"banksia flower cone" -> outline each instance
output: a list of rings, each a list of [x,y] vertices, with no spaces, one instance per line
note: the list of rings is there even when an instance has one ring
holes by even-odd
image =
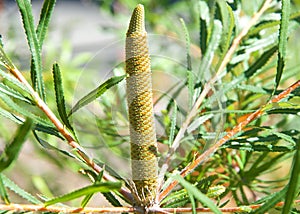
[[[157,156],[157,146],[153,111],[152,90],[152,86],[150,60],[147,41],[147,35],[144,24],[144,10],[143,6],[139,4],[134,10],[131,19],[127,33],[126,42],[126,71],[128,75],[127,80],[127,99],[129,115],[131,148],[131,159],[132,177],[135,187],[138,202],[140,205],[147,206],[151,205],[154,201],[156,195],[158,171]]]

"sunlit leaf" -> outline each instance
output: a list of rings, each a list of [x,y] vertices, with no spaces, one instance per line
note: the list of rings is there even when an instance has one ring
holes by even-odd
[[[53,204],[60,203],[72,200],[80,197],[98,192],[105,192],[103,193],[109,192],[120,189],[121,187],[121,183],[119,182],[104,182],[106,183],[93,184],[95,185],[88,186],[72,192],[56,198],[49,200],[44,203],[45,206],[48,206]]]
[[[31,74],[33,86],[38,92],[41,98],[45,99],[44,83],[42,75],[41,49],[38,39],[34,24],[34,19],[32,11],[31,2],[27,0],[17,0],[17,2],[22,18],[24,28],[31,54],[32,60]]]
[[[61,74],[59,66],[56,62],[53,66],[53,72],[54,84],[56,100],[57,107],[60,117],[68,129],[73,130],[73,128],[70,123],[66,112],[65,102],[63,86]]]
[[[69,114],[69,116],[78,110],[91,102],[95,100],[99,97],[110,88],[115,85],[122,81],[126,76],[127,75],[123,75],[123,76],[112,77],[103,83],[98,87],[82,98],[76,103]]]

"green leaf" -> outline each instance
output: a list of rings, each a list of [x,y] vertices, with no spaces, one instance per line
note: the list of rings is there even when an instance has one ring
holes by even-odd
[[[294,107],[296,108],[292,108],[276,109],[272,109],[267,111],[267,114],[290,114],[299,115],[300,107]]]
[[[207,47],[207,49],[201,61],[201,64],[199,70],[200,74],[198,78],[202,82],[204,81],[201,79],[205,78],[205,80],[208,80],[210,77],[210,66],[212,62],[215,52],[215,51],[219,45],[221,37],[222,31],[222,23],[218,20],[214,20],[214,25],[211,37],[210,38],[209,43]]]
[[[57,0],[45,0],[40,14],[40,17],[37,29],[36,31],[39,43],[41,48],[46,34],[48,29],[48,27],[51,17],[56,1]]]
[[[81,207],[85,207],[88,203],[94,194],[95,193],[91,193],[91,194],[86,195],[82,201],[81,203]],[[104,170],[103,170],[97,175],[92,177],[95,179],[94,184],[98,184],[101,183],[102,178],[104,173]]]
[[[262,86],[258,86],[243,84],[239,84],[241,85],[237,85],[237,89],[239,89],[246,90],[255,94],[268,94],[267,91],[262,88],[260,87]]]
[[[12,142],[7,145],[6,146],[0,157],[0,172],[1,172],[10,166],[12,162],[16,159],[17,159],[19,153],[26,139],[28,134],[31,130],[32,124],[32,120],[28,119],[27,119],[23,125],[19,127],[19,128]]]
[[[21,90],[21,91],[26,92],[29,94],[30,94],[30,92],[27,87],[16,78],[10,74],[3,72],[0,68],[0,75],[7,81],[11,84],[12,84]]]
[[[193,98],[194,92],[194,76],[192,70],[192,64],[191,60],[190,45],[191,45],[190,36],[187,28],[185,23],[183,19],[181,17],[180,21],[182,25],[185,35],[186,45],[186,49],[187,67],[187,79],[189,95],[189,106],[192,107]]]
[[[257,35],[258,34],[269,28],[275,27],[279,25],[280,24],[280,20],[269,20],[265,21],[265,20],[256,25],[256,26],[251,29],[250,30],[247,35],[248,37]],[[289,18],[291,20],[295,20],[299,22],[297,19],[299,19],[300,13],[300,11],[298,11],[296,12],[291,14]]]
[[[10,201],[7,193],[6,188],[3,181],[2,174],[1,172],[0,174],[0,194],[1,198],[5,203],[6,204],[10,204]]]
[[[209,114],[201,116],[198,117],[188,126],[187,131],[189,133],[193,132],[194,130],[198,129],[198,127],[208,120],[212,118],[215,115],[213,114]]]
[[[269,196],[267,196],[267,199],[266,199],[264,204],[259,208],[251,212],[251,214],[263,214],[265,213],[272,208],[279,202],[283,199],[287,191],[287,186],[280,191],[273,194]]]
[[[8,58],[3,49],[3,46],[0,46],[0,65],[4,66],[6,69],[11,70],[15,67],[14,66],[9,58]]]
[[[50,127],[54,125],[49,122],[30,112],[28,112],[26,108],[23,107],[25,106],[20,106],[13,101],[10,97],[4,94],[0,93],[0,97],[7,106],[9,106],[10,110],[11,110],[23,115],[23,116],[31,119],[34,120],[35,123],[39,123],[43,125]]]
[[[277,70],[275,83],[274,94],[280,82],[281,77],[284,69],[285,63],[287,45],[288,33],[289,18],[290,12],[290,0],[284,0],[280,2],[282,3],[281,13],[281,20],[280,24],[279,41],[278,53]]]
[[[196,204],[195,200],[193,196],[193,194],[192,194],[189,192],[188,191],[189,200],[191,204],[192,210],[192,214],[196,214],[197,213],[196,210]]]
[[[171,147],[172,144],[175,136],[176,125],[177,111],[177,107],[176,102],[174,102],[173,109],[173,111],[171,119],[170,131],[168,143]]]
[[[271,48],[263,53],[256,62],[251,65],[245,72],[246,79],[247,78],[248,78],[255,74],[257,71],[265,65],[266,65],[268,61],[273,55],[276,51],[277,51],[278,47],[277,45]]]
[[[33,129],[36,131],[43,132],[57,137],[62,140],[66,139],[60,134],[60,133],[57,129],[56,127],[50,126],[45,125],[37,123],[37,125],[36,123]]]
[[[199,1],[199,7],[200,25],[200,44],[199,46],[203,55],[206,51],[208,39],[208,26],[210,17],[209,16],[209,9],[207,3],[203,1]]]
[[[15,115],[10,112],[7,111],[1,108],[0,109],[0,115],[9,119],[14,122],[18,124],[22,124],[22,120]]]
[[[68,129],[73,130],[73,128],[70,123],[66,112],[65,101],[63,87],[61,74],[59,66],[56,62],[53,66],[53,72],[54,84],[56,100],[57,107],[60,117]]]
[[[104,182],[106,183],[93,184],[95,185],[88,186],[72,192],[56,198],[47,201],[43,204],[46,206],[71,200],[90,194],[92,194],[98,192],[105,193],[120,189],[121,187],[121,183],[119,182]]]
[[[44,100],[45,100],[44,82],[43,80],[42,73],[41,52],[41,48],[38,39],[34,24],[34,20],[32,11],[32,7],[30,1],[26,0],[17,0],[17,2],[22,18],[24,28],[31,54],[32,61],[31,66],[31,79],[33,84],[33,88],[37,91],[40,97]]]
[[[267,112],[269,114],[298,114],[300,109],[300,105],[293,103],[289,101],[286,102],[272,103],[265,106],[264,105],[263,111]]]
[[[31,104],[32,102],[29,98],[25,97],[20,93],[12,88],[2,83],[0,83],[0,93],[4,93],[9,96],[19,100]]]
[[[107,192],[109,193],[102,193],[105,198],[115,207],[122,207],[122,205],[111,192]]]
[[[37,199],[29,193],[24,190],[21,188],[8,178],[5,175],[1,174],[2,180],[5,186],[16,193],[18,195],[25,199],[29,202],[35,204],[42,204],[42,202],[41,201]]]
[[[121,76],[113,77],[109,79],[103,83],[98,87],[92,91],[88,94],[78,101],[72,109],[68,116],[69,116],[78,110],[91,102],[95,100],[99,97],[110,88],[115,85],[122,81],[126,76],[127,75],[123,75]]]
[[[284,206],[282,212],[284,214],[288,214],[291,212],[291,208],[299,192],[300,182],[300,149],[299,144],[300,146],[300,140],[298,140],[298,147],[294,155],[293,161],[293,165],[291,173],[290,179],[287,185],[288,187],[287,193],[286,194]]]
[[[179,175],[175,175],[174,178],[179,181],[182,186],[186,189],[188,193],[193,195],[194,197],[195,198],[204,205],[211,209],[211,213],[212,212],[216,214],[222,214],[222,213],[218,208],[206,195],[201,192],[194,186],[185,180]]]
[[[35,131],[33,132],[35,139],[36,137],[36,139],[40,144],[42,146],[46,149],[54,150],[59,152],[69,157],[73,158],[82,162],[84,162],[80,159],[76,157],[78,156],[76,156],[71,153],[67,151],[63,150],[51,145],[51,144],[40,138],[36,132]]]
[[[223,31],[221,40],[220,44],[221,54],[219,62],[216,68],[217,69],[218,69],[228,50],[229,46],[230,46],[233,35],[233,30],[235,26],[235,21],[233,12],[231,8],[226,2],[222,0],[218,0],[217,3],[217,5],[220,9],[220,15],[222,18]]]
[[[81,203],[81,207],[84,208],[88,203],[91,199],[94,194],[89,194],[85,196]]]

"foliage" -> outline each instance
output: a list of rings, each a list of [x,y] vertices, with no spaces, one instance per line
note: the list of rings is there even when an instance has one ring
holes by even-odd
[[[299,32],[299,4],[295,1],[222,1],[200,1],[164,1],[160,4],[145,0],[147,31],[161,35],[150,37],[150,45],[153,49],[152,66],[155,85],[158,89],[154,91],[158,139],[160,147],[160,180],[162,187],[157,197],[159,206],[150,207],[148,211],[160,211],[178,208],[189,207],[191,212],[210,210],[219,214],[233,203],[237,205],[233,212],[263,213],[278,210],[285,214],[296,210],[295,201],[299,193],[299,143],[300,136],[299,121],[300,95],[299,82],[289,87],[294,82],[299,80],[298,63],[298,43],[293,42]],[[89,92],[82,96],[76,89],[72,73],[56,62],[51,62],[53,81],[49,81],[52,72],[45,70],[45,64],[51,61],[43,51],[52,15],[55,11],[55,1],[45,0],[36,27],[30,0],[17,0],[30,53],[30,77],[18,71],[18,60],[5,51],[6,37],[0,49],[0,114],[3,128],[8,120],[10,126],[19,128],[11,141],[3,137],[3,151],[0,157],[0,190],[1,198],[5,204],[15,203],[9,189],[31,204],[41,204],[47,206],[83,197],[77,207],[88,207],[92,197],[99,191],[114,207],[131,206],[134,193],[128,172],[129,156],[127,109],[124,100],[125,94],[123,62],[113,69],[114,76],[100,81],[96,89],[84,86]],[[13,162],[17,161],[27,136],[31,131],[30,141],[47,161],[54,163],[62,168],[79,170],[89,184],[69,192],[61,191],[52,195],[66,194],[51,199],[47,193],[51,186],[39,189],[40,198],[22,188],[10,179],[9,172],[18,173]],[[138,3],[119,0],[114,3],[99,0],[101,10],[107,11],[112,8],[111,20],[129,20],[128,14],[123,14],[117,10],[114,4],[118,4],[129,11]],[[69,64],[78,70],[83,60],[78,59]],[[71,104],[72,96],[77,98],[81,96],[75,105]],[[193,164],[197,158],[204,156],[200,164]],[[230,139],[225,138],[232,130],[236,131]],[[176,191],[170,187],[178,182]],[[83,78],[97,78],[87,74]],[[135,212],[143,212],[137,206]],[[125,36],[123,27],[120,32]],[[163,87],[155,82],[162,82]]]

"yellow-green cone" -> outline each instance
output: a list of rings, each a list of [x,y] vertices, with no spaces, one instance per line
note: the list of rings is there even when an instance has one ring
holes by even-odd
[[[147,206],[151,205],[154,201],[156,195],[158,171],[157,154],[157,146],[154,120],[152,94],[152,86],[150,62],[147,40],[147,35],[144,24],[144,7],[140,4],[134,9],[127,33],[126,44],[126,71],[128,75],[127,80],[127,100],[129,112],[131,146],[131,158],[132,178],[137,192],[140,205]]]

